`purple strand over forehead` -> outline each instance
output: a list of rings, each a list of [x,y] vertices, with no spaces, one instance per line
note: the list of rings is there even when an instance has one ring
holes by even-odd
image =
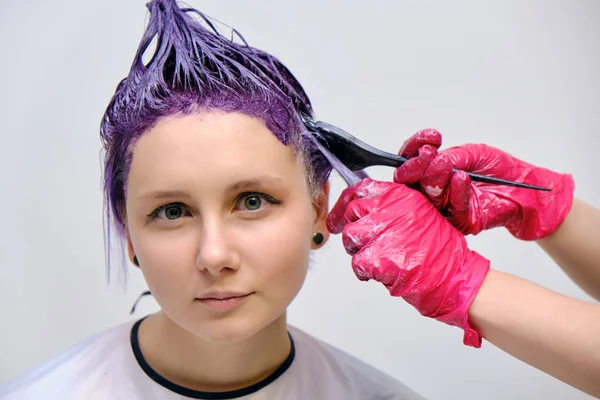
[[[119,83],[102,119],[100,133],[104,149],[105,235],[109,275],[110,271],[111,224],[121,239],[126,236],[125,215],[125,191],[131,160],[131,151],[136,140],[163,116],[189,113],[203,109],[214,109],[239,112],[262,119],[266,125],[282,143],[293,146],[295,152],[303,156],[311,189],[319,188],[327,179],[333,167],[343,168],[335,159],[328,160],[319,150],[317,142],[302,124],[298,116],[300,112],[313,116],[310,100],[297,80],[281,62],[266,52],[250,47],[239,33],[233,29],[233,33],[242,43],[223,37],[209,18],[196,9],[179,7],[176,0],[153,0],[147,4],[150,14],[150,18],[126,78]],[[143,59],[153,43],[157,44],[148,62],[144,63]]]

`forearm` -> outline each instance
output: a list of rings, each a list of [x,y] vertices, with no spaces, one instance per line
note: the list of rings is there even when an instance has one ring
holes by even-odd
[[[600,301],[600,211],[582,201],[575,199],[571,210],[559,228],[551,235],[537,242],[544,251],[551,256],[554,260],[567,274],[571,279],[596,300]]]
[[[469,311],[469,319],[474,328],[487,340],[504,351],[534,367],[543,371],[562,381],[596,397],[600,397],[600,305],[588,303],[560,295],[517,277],[490,269]]]

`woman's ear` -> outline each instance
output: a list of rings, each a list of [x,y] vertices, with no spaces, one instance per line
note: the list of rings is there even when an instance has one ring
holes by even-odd
[[[315,211],[315,217],[313,225],[313,232],[311,238],[311,247],[315,249],[320,247],[326,243],[329,237],[329,232],[326,226],[326,220],[329,209],[329,192],[330,186],[328,180],[322,187],[313,201],[313,207]]]

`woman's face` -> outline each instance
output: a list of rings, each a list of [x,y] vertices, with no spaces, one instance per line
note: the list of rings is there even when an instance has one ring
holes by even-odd
[[[311,196],[303,166],[290,147],[285,146],[269,131],[261,120],[237,113],[206,112],[163,118],[135,144],[126,193],[126,208],[130,256],[136,255],[149,287],[165,315],[180,326],[205,340],[224,343],[244,340],[283,316],[287,307],[300,290],[306,275],[313,233],[320,232],[326,236],[327,184],[316,199]]]

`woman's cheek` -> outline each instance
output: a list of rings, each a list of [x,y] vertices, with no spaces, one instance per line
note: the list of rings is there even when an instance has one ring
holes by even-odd
[[[176,275],[185,270],[187,265],[193,264],[196,257],[198,242],[197,236],[191,229],[182,229],[178,230],[154,230],[141,234],[139,240],[140,254],[143,254],[147,260],[144,267],[150,272],[172,275]]]

